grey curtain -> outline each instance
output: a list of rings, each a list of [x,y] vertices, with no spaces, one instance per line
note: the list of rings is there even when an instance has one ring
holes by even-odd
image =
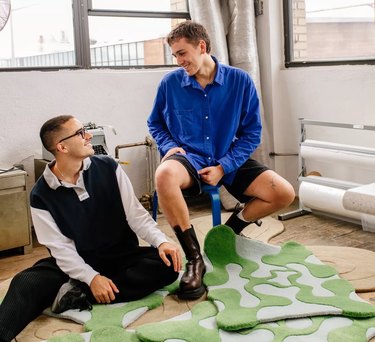
[[[258,53],[256,37],[254,4],[253,0],[189,0],[189,7],[192,20],[200,23],[205,26],[211,38],[212,54],[217,57],[219,61],[242,69],[248,72],[254,81],[256,86],[260,101],[261,118],[263,127],[261,144],[253,154],[252,157],[262,163],[272,168],[274,166],[269,154],[272,145],[271,140],[270,129],[271,125],[268,121],[263,108],[260,81]],[[230,210],[234,208],[237,201],[226,191],[224,187],[221,187],[220,192],[222,203],[225,209]]]

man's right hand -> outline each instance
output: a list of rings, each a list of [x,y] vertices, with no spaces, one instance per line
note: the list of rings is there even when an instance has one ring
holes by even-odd
[[[119,293],[119,291],[115,284],[112,281],[112,280],[106,277],[99,274],[95,276],[91,282],[90,287],[92,293],[98,303],[106,303],[108,304],[115,299],[115,293]]]
[[[162,162],[167,158],[172,155],[177,153],[186,154],[185,150],[183,148],[177,147],[173,147],[175,148],[171,148],[165,155],[162,159],[161,162]]]

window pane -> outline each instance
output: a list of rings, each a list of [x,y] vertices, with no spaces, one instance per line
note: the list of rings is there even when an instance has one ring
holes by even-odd
[[[178,12],[187,12],[187,0],[141,0],[143,1],[135,0],[110,0],[112,1],[104,0],[92,0],[92,5],[93,9],[101,9],[118,10],[141,11],[148,11],[163,12],[167,11]]]
[[[342,60],[371,59],[375,58],[375,0],[292,0],[293,24],[292,60],[297,61],[322,61]]]
[[[74,41],[72,10],[72,5],[71,0],[12,0],[11,15],[5,27],[0,33],[0,68],[19,67],[52,66],[70,66],[75,64]]]
[[[123,66],[136,65],[140,66],[147,65],[164,65],[171,64],[170,50],[164,38],[177,23],[184,20],[179,20],[167,18],[163,19],[155,18],[151,19],[139,18],[97,17],[89,17],[89,24],[91,56],[95,55],[95,60],[92,58],[91,62],[93,66],[105,66],[112,65]],[[96,51],[101,50],[101,54]]]

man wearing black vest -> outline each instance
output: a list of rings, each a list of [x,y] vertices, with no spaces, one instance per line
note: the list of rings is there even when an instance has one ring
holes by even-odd
[[[70,309],[90,309],[92,303],[111,303],[137,300],[175,281],[181,268],[181,257],[179,249],[175,244],[170,243],[135,196],[131,183],[122,168],[109,156],[95,156],[91,143],[92,136],[74,116],[62,115],[46,121],[39,132],[44,147],[55,156],[55,160],[47,165],[42,177],[37,181],[31,192],[31,213],[36,234],[39,242],[48,248],[51,257],[40,260],[34,266],[21,272],[14,277],[7,293],[0,307],[0,341],[10,341],[45,309],[52,305],[52,310],[57,313]],[[146,247],[139,246],[138,236],[152,246]]]

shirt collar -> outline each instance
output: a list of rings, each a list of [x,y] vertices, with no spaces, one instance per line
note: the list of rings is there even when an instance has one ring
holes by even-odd
[[[57,162],[54,159],[51,163],[47,164],[43,173],[43,176],[47,183],[50,188],[55,190],[60,186],[64,186],[63,182],[60,181],[51,170],[51,169],[54,165]],[[82,176],[82,172],[86,170],[90,167],[91,163],[91,159],[88,157],[83,160],[83,165],[79,178],[83,177]],[[78,180],[77,185],[80,184]]]
[[[215,56],[211,55],[211,57],[214,61],[217,69],[215,77],[213,82],[215,82],[219,84],[219,85],[223,85],[224,81],[224,69]],[[189,86],[197,83],[194,76],[189,76],[184,70],[183,72],[183,76],[181,84],[182,87]]]

